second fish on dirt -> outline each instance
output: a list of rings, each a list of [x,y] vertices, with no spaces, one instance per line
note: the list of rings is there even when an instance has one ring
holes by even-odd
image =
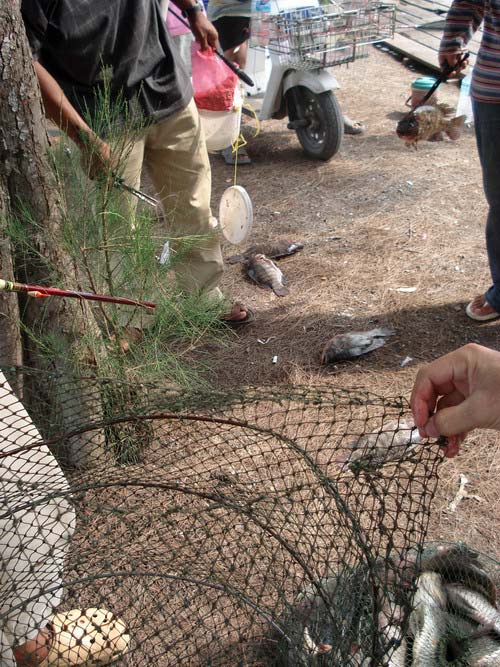
[[[358,357],[379,348],[385,344],[386,338],[395,334],[394,330],[386,328],[377,328],[368,331],[360,332],[351,332],[335,336],[327,342],[321,355],[321,364],[326,364]]]
[[[244,269],[250,278],[262,287],[272,289],[275,294],[281,297],[290,293],[284,284],[285,280],[282,272],[272,260],[262,254],[257,254],[243,262]]]

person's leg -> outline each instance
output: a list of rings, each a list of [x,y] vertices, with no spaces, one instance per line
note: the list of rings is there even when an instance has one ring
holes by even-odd
[[[343,115],[344,127],[344,134],[355,135],[363,134],[365,130],[364,124],[359,121],[353,120],[345,114]]]
[[[201,291],[210,292],[216,290],[223,271],[223,263],[220,245],[215,229],[210,205],[211,189],[211,174],[209,160],[197,111],[193,99],[184,110],[149,128],[147,132],[145,160],[154,185],[161,199],[166,216],[170,219],[173,236],[182,237],[204,237],[183,255],[183,260],[174,267],[180,288],[189,293]],[[171,249],[174,253],[179,250],[180,243],[171,243]]]
[[[482,169],[484,191],[489,207],[486,225],[486,243],[492,284],[485,294],[475,298],[468,307],[468,313],[473,319],[475,314],[481,317],[500,313],[500,165],[498,157],[500,149],[500,104],[493,104],[474,102],[475,131],[479,156]]]
[[[14,656],[18,667],[38,667],[47,657],[49,652],[50,636],[48,629],[40,632],[32,639],[13,649]]]
[[[142,169],[145,149],[145,135],[128,147],[122,149],[123,153],[119,158],[119,162],[121,166],[121,175],[126,184],[136,189],[140,189]],[[131,194],[124,192],[124,198],[132,212],[130,213],[134,214],[137,207],[137,199]],[[113,147],[116,151],[118,147]]]
[[[246,40],[237,46],[231,48],[224,51],[224,55],[233,62],[234,62],[242,69],[246,68],[246,64],[248,52],[248,37]]]

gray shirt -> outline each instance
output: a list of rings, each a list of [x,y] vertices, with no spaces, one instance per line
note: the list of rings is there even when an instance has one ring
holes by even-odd
[[[103,94],[105,73],[109,72],[111,101],[116,102],[122,99],[133,113],[138,111],[146,119],[159,121],[183,109],[192,98],[192,88],[183,64],[176,59],[158,1],[153,0],[22,0],[22,15],[34,57],[54,76],[71,102],[82,116],[96,117],[96,99]]]

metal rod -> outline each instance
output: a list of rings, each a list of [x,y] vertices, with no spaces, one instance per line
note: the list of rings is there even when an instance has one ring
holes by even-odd
[[[243,81],[249,86],[252,87],[255,85],[253,80],[241,69],[236,65],[228,59],[225,56],[222,52],[215,48],[213,49],[216,54],[226,65],[230,69]],[[176,12],[171,8],[171,4],[169,3],[168,11],[176,18],[186,27],[191,31],[191,26]]]
[[[137,198],[153,207],[157,207],[160,202],[155,198],[139,190],[138,190],[127,184],[125,182],[122,178],[115,177],[114,186],[127,191]]]
[[[56,296],[82,299],[92,301],[96,301],[138,306],[149,309],[153,309],[157,306],[154,302],[146,301],[141,301],[120,297],[109,296],[73,290],[66,290],[52,287],[48,287],[14,282],[0,279],[0,290],[16,292],[24,292],[31,296],[36,298]]]

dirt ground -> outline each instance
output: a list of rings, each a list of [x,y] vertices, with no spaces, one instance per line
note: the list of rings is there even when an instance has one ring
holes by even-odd
[[[417,369],[427,361],[471,341],[499,349],[499,323],[477,325],[468,320],[463,309],[470,298],[490,286],[484,238],[486,208],[473,130],[466,130],[457,142],[421,143],[417,151],[407,149],[394,132],[398,112],[404,111],[412,79],[426,73],[375,47],[368,58],[335,71],[342,87],[337,96],[344,111],[350,116],[367,124],[364,136],[346,136],[339,154],[326,163],[306,159],[294,134],[286,129],[286,121],[266,121],[247,148],[254,164],[238,168],[237,181],[249,191],[254,207],[254,227],[248,244],[285,238],[305,242],[305,250],[280,262],[291,293],[283,299],[246,281],[238,265],[228,266],[222,285],[228,293],[255,309],[258,321],[233,337],[221,348],[209,346],[204,352],[212,367],[211,381],[218,387],[268,383],[298,384],[367,389],[384,396],[409,395]],[[490,554],[499,556],[500,503],[497,492],[500,467],[500,438],[486,431],[469,436],[458,458],[443,462],[438,493],[432,508],[430,538],[463,539]],[[319,366],[319,356],[326,339],[339,332],[368,329],[379,325],[395,327],[397,334],[385,347],[359,360],[328,367]],[[233,169],[213,155],[214,210],[224,189],[233,182]],[[482,500],[464,499],[455,512],[448,508],[458,489],[460,473],[470,480],[467,490]],[[440,87],[439,99],[454,104],[458,98],[458,87],[452,83]],[[223,248],[226,257],[239,250],[227,245]],[[401,366],[404,358],[411,357],[409,364]],[[414,291],[397,291],[410,286]]]

